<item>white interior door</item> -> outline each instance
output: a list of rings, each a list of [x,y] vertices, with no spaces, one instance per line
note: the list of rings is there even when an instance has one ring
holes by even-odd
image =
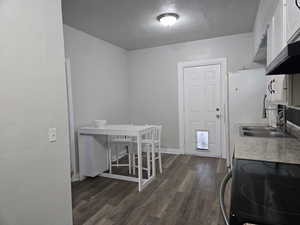
[[[221,150],[220,146],[221,140],[221,121],[220,117],[221,107],[221,95],[222,91],[221,78],[221,65],[217,64],[218,65],[213,65],[184,68],[184,101],[185,143],[185,152],[189,154],[212,157],[221,157]]]

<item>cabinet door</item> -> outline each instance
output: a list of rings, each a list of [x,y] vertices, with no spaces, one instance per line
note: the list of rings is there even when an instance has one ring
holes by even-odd
[[[297,6],[295,0],[287,0],[287,36],[287,40],[290,40],[296,33],[299,30],[300,26],[300,10]],[[298,0],[299,4],[300,6],[300,1]]]
[[[285,0],[280,0],[278,5],[275,11],[274,15],[272,19],[272,59],[276,58],[286,45],[286,7]]]
[[[271,22],[268,28],[267,33],[267,66],[271,63],[273,59],[272,49],[273,43],[272,45],[273,31],[273,22]]]
[[[277,57],[282,50],[283,50],[287,43],[286,38],[286,0],[280,0],[272,18],[270,36],[271,34],[271,48],[270,52],[271,56],[271,60],[272,60]],[[271,91],[270,100],[273,103],[285,103],[286,101],[286,84],[285,75],[279,75],[281,76],[275,75],[277,76],[270,76],[269,81],[270,79],[270,87]]]

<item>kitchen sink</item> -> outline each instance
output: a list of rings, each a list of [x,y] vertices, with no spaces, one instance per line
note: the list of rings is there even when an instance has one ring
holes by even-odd
[[[245,126],[241,127],[242,130],[247,131],[279,131],[278,128],[275,128],[267,126]]]
[[[294,137],[289,134],[281,132],[243,132],[242,136],[255,137],[262,137],[273,138],[271,137],[276,138],[290,138]]]
[[[244,126],[240,128],[240,134],[241,136],[250,137],[256,137],[275,138],[295,138],[295,137],[291,135],[276,128],[270,127],[264,126],[266,127],[260,126]]]

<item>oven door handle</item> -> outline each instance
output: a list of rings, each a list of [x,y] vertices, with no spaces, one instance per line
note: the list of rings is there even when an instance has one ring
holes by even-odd
[[[229,181],[232,177],[232,171],[230,170],[223,179],[220,186],[219,195],[219,202],[221,210],[222,215],[224,219],[226,225],[230,225],[229,220],[226,214],[225,203],[224,203],[226,187]]]

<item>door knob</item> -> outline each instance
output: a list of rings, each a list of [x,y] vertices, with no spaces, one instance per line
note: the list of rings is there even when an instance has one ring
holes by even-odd
[[[220,111],[220,109],[218,108],[216,108],[216,111]]]
[[[216,115],[216,119],[217,117],[219,120],[220,116],[221,115]]]

